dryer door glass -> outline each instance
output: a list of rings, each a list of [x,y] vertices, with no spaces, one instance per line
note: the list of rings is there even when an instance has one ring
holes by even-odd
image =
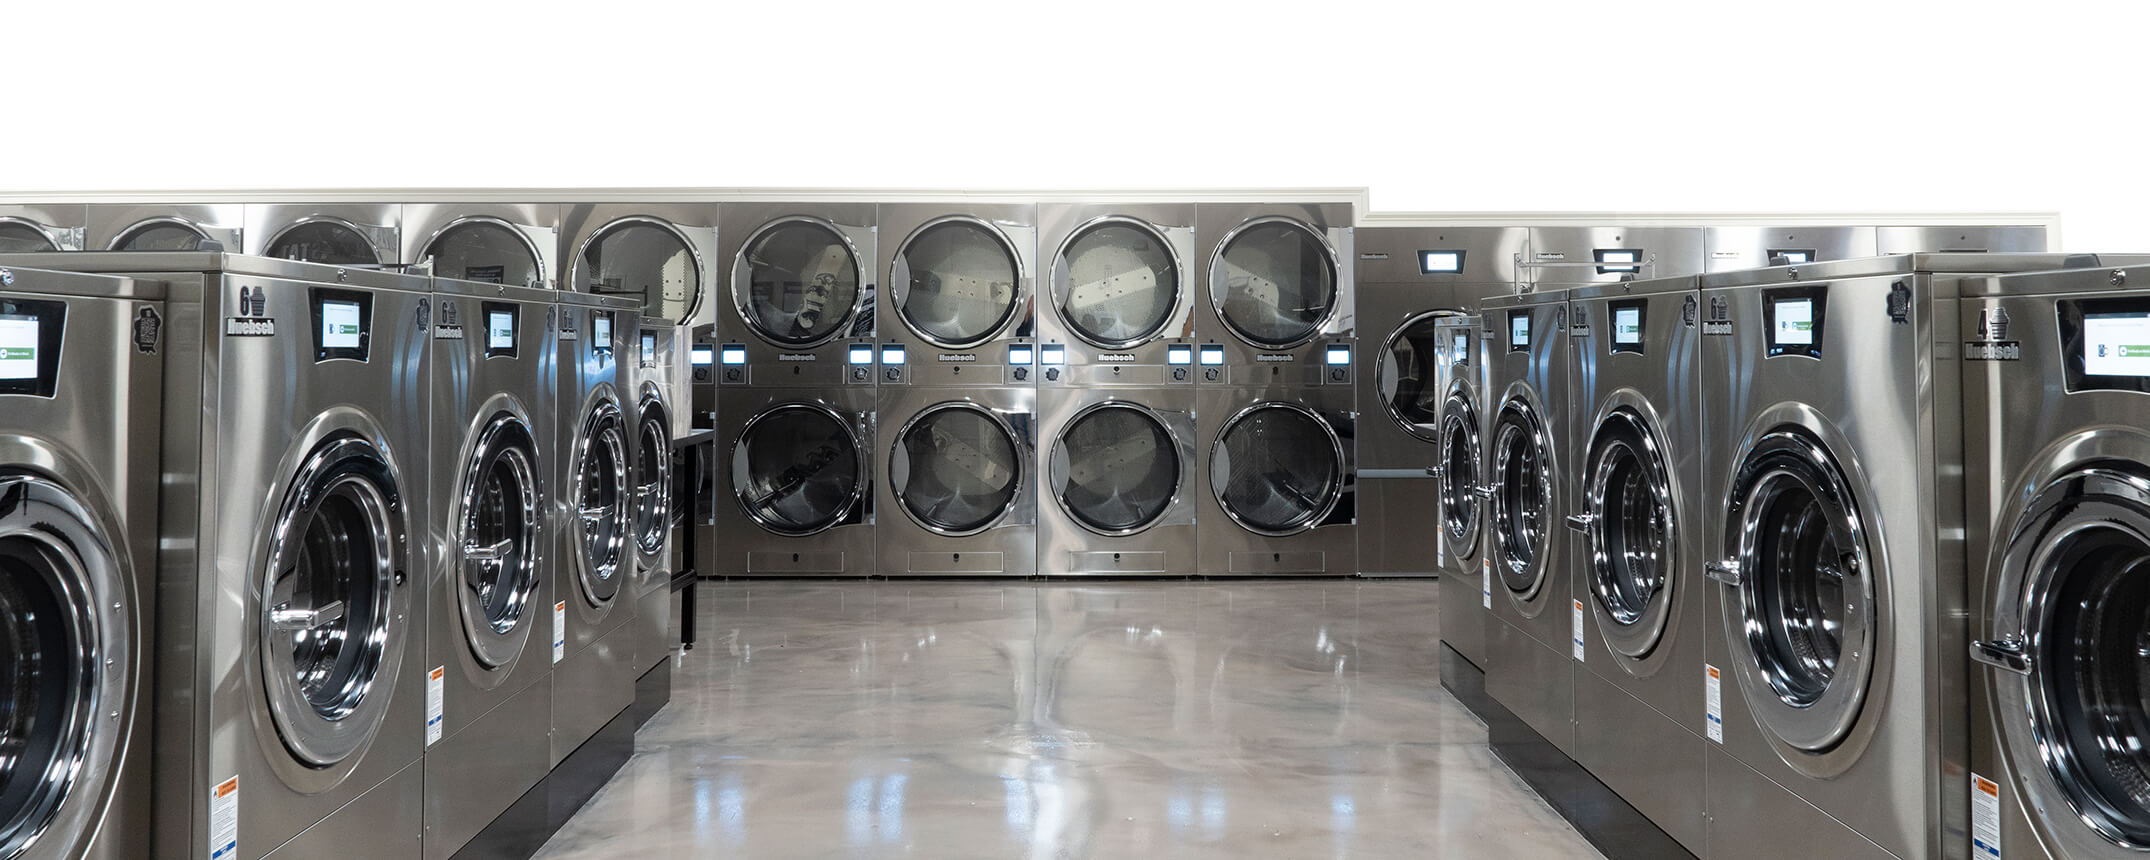
[[[1736,565],[1740,578],[1737,622],[1731,629],[1743,631],[1746,664],[1757,684],[1750,694],[1757,717],[1784,743],[1813,753],[1831,749],[1849,733],[1859,716],[1875,655],[1876,584],[1864,538],[1864,524],[1851,489],[1833,457],[1814,436],[1802,429],[1784,428],[1768,433],[1751,446],[1734,477],[1729,503],[1727,545],[1737,547]]]
[[[1668,617],[1674,580],[1677,540],[1670,480],[1665,457],[1646,421],[1631,410],[1619,409],[1601,423],[1590,451],[1583,506],[1588,522],[1590,583],[1608,645],[1630,659],[1647,656],[1659,643]]]
[[[855,248],[838,232],[822,222],[791,218],[765,227],[747,243],[734,276],[734,303],[743,320],[762,338],[781,347],[809,348],[849,334],[860,310],[862,275]]]
[[[543,514],[538,491],[535,445],[527,425],[511,414],[496,415],[481,432],[464,472],[459,497],[456,542],[460,561],[455,580],[461,621],[474,657],[487,669],[506,665],[518,657],[530,629],[524,622],[540,581],[539,546],[540,520]]]
[[[1547,527],[1552,508],[1552,465],[1545,432],[1534,410],[1519,402],[1511,402],[1502,412],[1497,426],[1492,468],[1493,494],[1492,526],[1497,570],[1508,590],[1525,599],[1535,599],[1545,578],[1543,563],[1549,537]]]
[[[133,226],[113,243],[113,250],[130,251],[197,251],[208,237],[194,227],[176,221],[156,220]]]
[[[702,276],[701,263],[686,239],[669,224],[643,218],[631,218],[606,225],[584,246],[578,270],[581,281],[576,288],[592,294],[624,296],[641,304],[643,320],[674,324],[690,319],[699,301]]]
[[[1475,405],[1460,390],[1450,395],[1443,407],[1440,473],[1438,479],[1441,508],[1441,522],[1458,560],[1468,560],[1475,554],[1479,538],[1479,498],[1477,494],[1480,466],[1479,418]]]
[[[1212,268],[1210,292],[1222,322],[1237,336],[1258,348],[1289,348],[1313,338],[1330,314],[1337,299],[1338,281],[1336,264],[1323,240],[1301,223],[1273,219],[1246,226],[1228,239]]]
[[[505,222],[489,219],[474,219],[455,223],[433,238],[423,254],[433,259],[435,273],[446,278],[528,287],[545,287],[547,283],[539,251],[527,236]]]
[[[1086,528],[1104,535],[1126,535],[1145,529],[1162,517],[1178,491],[1182,474],[1179,447],[1169,430],[1153,412],[1131,404],[1109,402],[1087,408],[1071,421],[1056,440],[1050,461],[1052,489],[1063,511]]]
[[[927,530],[946,535],[965,535],[983,531],[1004,517],[1019,496],[1023,474],[1022,448],[1008,424],[991,412],[969,403],[953,403],[931,407],[902,428],[894,447],[890,470],[891,487],[906,513]]]
[[[644,397],[640,410],[635,458],[635,515],[633,529],[638,552],[654,561],[654,556],[663,551],[671,529],[671,467],[672,459],[669,419],[660,401],[652,394]]]
[[[1426,441],[1437,441],[1445,395],[1439,386],[1441,352],[1438,348],[1436,323],[1448,315],[1444,312],[1424,313],[1408,320],[1390,335],[1380,354],[1377,386],[1386,412],[1406,433]]]
[[[814,404],[785,403],[761,412],[746,425],[732,451],[731,472],[734,493],[747,515],[767,531],[794,537],[818,533],[844,522],[860,504],[867,489],[858,438],[836,413]]]
[[[1112,220],[1085,227],[1070,238],[1062,250],[1054,272],[1054,298],[1060,317],[1074,334],[1093,345],[1107,349],[1124,349],[1158,336],[1169,323],[1180,299],[1179,267],[1165,240],[1151,229],[1132,221]]]
[[[371,266],[379,264],[372,241],[349,225],[333,221],[312,221],[290,227],[275,237],[265,250],[268,257],[343,266]]]
[[[18,253],[56,251],[61,250],[47,234],[32,225],[16,221],[0,220],[0,253]]]
[[[985,223],[958,218],[929,225],[908,239],[897,256],[892,277],[898,289],[897,311],[914,334],[936,345],[951,348],[967,348],[985,342],[1000,332],[1020,312],[1022,297],[1017,294],[1019,267],[1017,255],[1005,238]]]
[[[408,574],[402,505],[393,471],[371,442],[341,434],[318,444],[293,478],[274,523],[261,592],[259,632],[269,706],[284,744],[303,762],[316,768],[336,765],[364,746],[384,715],[404,634],[398,618],[401,582]]]
[[[1315,527],[1333,510],[1342,497],[1346,468],[1341,441],[1328,422],[1302,406],[1270,401],[1242,411],[1223,426],[1210,457],[1213,489],[1224,512],[1244,528],[1259,534],[1278,536],[1292,534]]]
[[[591,606],[608,606],[620,590],[620,566],[626,546],[631,503],[626,431],[619,409],[608,400],[590,411],[583,422],[576,454],[576,470],[569,496],[574,506],[578,543],[581,592]]]

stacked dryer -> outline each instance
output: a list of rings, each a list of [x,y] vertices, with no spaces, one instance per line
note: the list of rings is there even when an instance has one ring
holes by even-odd
[[[1025,204],[981,205],[963,208],[934,204],[895,204],[878,208],[879,227],[896,241],[880,243],[880,271],[886,273],[889,311],[880,327],[877,405],[883,433],[876,472],[878,556],[882,575],[1030,576],[1037,566],[1036,359],[1033,312],[1037,206]]]
[[[86,206],[84,248],[90,250],[135,251],[181,251],[214,250],[236,253],[241,251],[246,206],[239,204],[91,204]]]
[[[718,259],[723,287],[717,305],[719,344],[716,357],[717,461],[715,483],[716,501],[712,575],[861,576],[875,573],[875,378],[874,305],[875,210],[872,204],[736,204],[723,207]]]
[[[433,274],[453,279],[537,288],[555,287],[559,211],[557,205],[529,204],[445,203],[408,203],[402,206],[401,263],[430,265]]]
[[[355,267],[391,267],[400,261],[402,205],[395,203],[353,203],[331,204],[276,203],[246,205],[243,237],[246,253],[259,256]]]
[[[1346,204],[1199,204],[1195,212],[1201,274],[1197,322],[1198,450],[1207,460],[1196,481],[1199,569],[1206,575],[1350,575],[1356,572],[1354,324],[1351,207]]]
[[[0,206],[0,253],[30,253],[52,251],[75,251],[83,249],[86,235],[86,206],[79,204],[9,204]]]
[[[1047,204],[1040,208],[1041,248],[1050,249],[1049,278],[1040,290],[1039,399],[1039,550],[1036,572],[1047,575],[1191,575],[1197,573],[1195,510],[1195,411],[1193,302],[1194,206],[1186,205]]]

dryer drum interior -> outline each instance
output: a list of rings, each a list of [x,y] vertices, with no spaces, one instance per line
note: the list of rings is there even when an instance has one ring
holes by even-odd
[[[1228,421],[1219,435],[1211,457],[1211,478],[1221,508],[1244,528],[1266,535],[1286,535],[1314,527],[1336,507],[1344,489],[1345,467],[1340,440],[1327,422],[1303,407],[1275,402],[1253,405]]]
[[[1644,418],[1623,408],[1602,421],[1591,451],[1584,508],[1588,521],[1592,591],[1600,608],[1613,625],[1606,633],[1608,641],[1622,655],[1633,658],[1645,657],[1658,644],[1666,623],[1675,579],[1674,567],[1677,538],[1673,500],[1665,456]]]
[[[1552,466],[1543,428],[1534,412],[1517,402],[1502,411],[1497,428],[1493,454],[1492,522],[1500,576],[1508,590],[1520,595],[1535,596],[1545,576],[1540,561],[1548,547],[1547,518],[1550,512],[1553,482],[1550,472]]]
[[[585,282],[578,287],[592,294],[625,296],[639,303],[645,320],[682,321],[691,317],[699,298],[702,268],[688,242],[670,225],[644,218],[628,218],[608,224],[587,242],[583,250],[580,270]]]
[[[627,539],[630,497],[627,449],[621,417],[616,406],[607,401],[585,417],[572,496],[583,564],[581,580],[585,597],[595,605],[609,604],[619,590],[619,567]]]
[[[522,625],[539,582],[538,537],[541,510],[534,443],[526,425],[510,414],[497,415],[483,430],[463,482],[457,539],[460,550],[458,602],[473,654],[486,667],[498,667],[514,660],[527,634]]]
[[[379,264],[372,241],[349,224],[331,219],[317,219],[293,225],[276,235],[267,246],[265,255],[274,258],[347,266],[374,266]]]
[[[434,272],[443,277],[479,282],[542,288],[546,282],[538,252],[529,239],[504,222],[486,218],[474,218],[453,223],[429,241],[424,253],[433,260]]]
[[[1336,264],[1325,243],[1305,226],[1288,220],[1270,220],[1245,226],[1225,241],[1212,275],[1212,299],[1224,324],[1238,336],[1257,347],[1286,348],[1311,339],[1330,314],[1337,298],[1338,280]]]
[[[735,286],[737,304],[743,319],[764,339],[783,346],[806,348],[846,335],[860,304],[862,278],[860,262],[851,244],[831,226],[805,219],[789,219],[766,227],[749,241],[743,254],[746,282]]]
[[[1411,318],[1390,335],[1379,357],[1377,388],[1386,412],[1407,433],[1422,440],[1436,441],[1439,435],[1446,393],[1437,386],[1441,353],[1436,342],[1436,323],[1447,316],[1449,312],[1427,312]]]
[[[13,219],[0,218],[0,253],[15,253],[57,251],[61,249],[48,234],[34,225]]]
[[[183,221],[167,218],[158,218],[132,226],[113,243],[113,250],[132,251],[197,251],[208,238],[202,231]]]
[[[1019,272],[1017,256],[1004,238],[987,224],[967,219],[951,219],[929,224],[906,241],[898,256],[894,276],[904,287],[897,310],[913,332],[937,345],[962,349],[989,340],[1022,309],[1017,291]]]
[[[1128,535],[1154,524],[1167,511],[1180,486],[1183,468],[1177,443],[1167,427],[1151,411],[1131,404],[1108,402],[1085,409],[1062,431],[1054,446],[1050,468],[1053,494],[1064,511],[1087,529],[1107,535]]]
[[[1449,539],[1457,544],[1460,556],[1467,558],[1475,551],[1479,533],[1480,509],[1476,483],[1481,465],[1477,407],[1459,390],[1450,396],[1444,406],[1442,422],[1441,457],[1442,467],[1438,478],[1442,522]]]
[[[811,535],[842,523],[859,505],[866,483],[857,437],[835,413],[815,405],[800,403],[778,404],[756,416],[744,427],[732,453],[733,492],[747,514],[766,530],[785,536]]]
[[[1082,340],[1106,349],[1117,349],[1144,342],[1163,332],[1180,300],[1180,268],[1162,236],[1136,222],[1114,219],[1084,227],[1068,240],[1055,271],[1055,301],[1061,318]]]
[[[891,487],[906,512],[925,528],[948,536],[981,532],[1000,520],[1015,502],[1022,485],[1022,449],[1009,426],[992,412],[970,403],[946,403],[926,410],[900,430],[891,460]]]

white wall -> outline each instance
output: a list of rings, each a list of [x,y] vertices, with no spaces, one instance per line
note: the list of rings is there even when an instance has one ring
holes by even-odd
[[[1374,210],[1826,211],[2059,210],[2068,250],[2150,249],[2150,145],[2141,116],[2150,110],[2150,4],[2103,2],[1512,2],[965,2],[491,3],[393,0],[389,3],[21,4],[9,11],[8,63],[17,85],[0,147],[0,188],[8,191],[423,186],[1209,187],[1370,186]]]

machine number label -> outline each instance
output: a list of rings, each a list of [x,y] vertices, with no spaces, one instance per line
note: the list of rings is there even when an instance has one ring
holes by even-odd
[[[1493,606],[1492,597],[1492,577],[1490,559],[1482,561],[1482,580],[1481,584],[1483,608],[1490,610]]]
[[[562,661],[565,657],[566,635],[566,601],[555,602],[553,613],[552,662],[556,664]]]
[[[1572,657],[1579,662],[1586,662],[1586,652],[1584,627],[1585,621],[1585,608],[1582,600],[1572,600]]]
[[[2002,857],[2000,841],[2000,804],[1998,784],[1980,775],[1972,773],[1972,833],[1974,857],[1984,860],[1998,860]]]
[[[1705,695],[1706,719],[1706,733],[1709,740],[1723,744],[1723,729],[1721,675],[1717,667],[1705,664]]]
[[[1733,328],[1728,298],[1722,295],[1710,296],[1708,313],[1702,324],[1702,333],[1706,336],[1729,336],[1733,334]]]
[[[445,666],[433,668],[427,675],[425,746],[430,746],[441,740],[443,731],[445,699],[444,686]]]
[[[1963,344],[1963,359],[1967,361],[2021,361],[2020,341],[1988,341],[1982,342],[1968,341]]]
[[[209,829],[210,834],[209,857],[213,860],[229,860],[237,855],[239,780],[234,776],[215,785],[212,790]]]

